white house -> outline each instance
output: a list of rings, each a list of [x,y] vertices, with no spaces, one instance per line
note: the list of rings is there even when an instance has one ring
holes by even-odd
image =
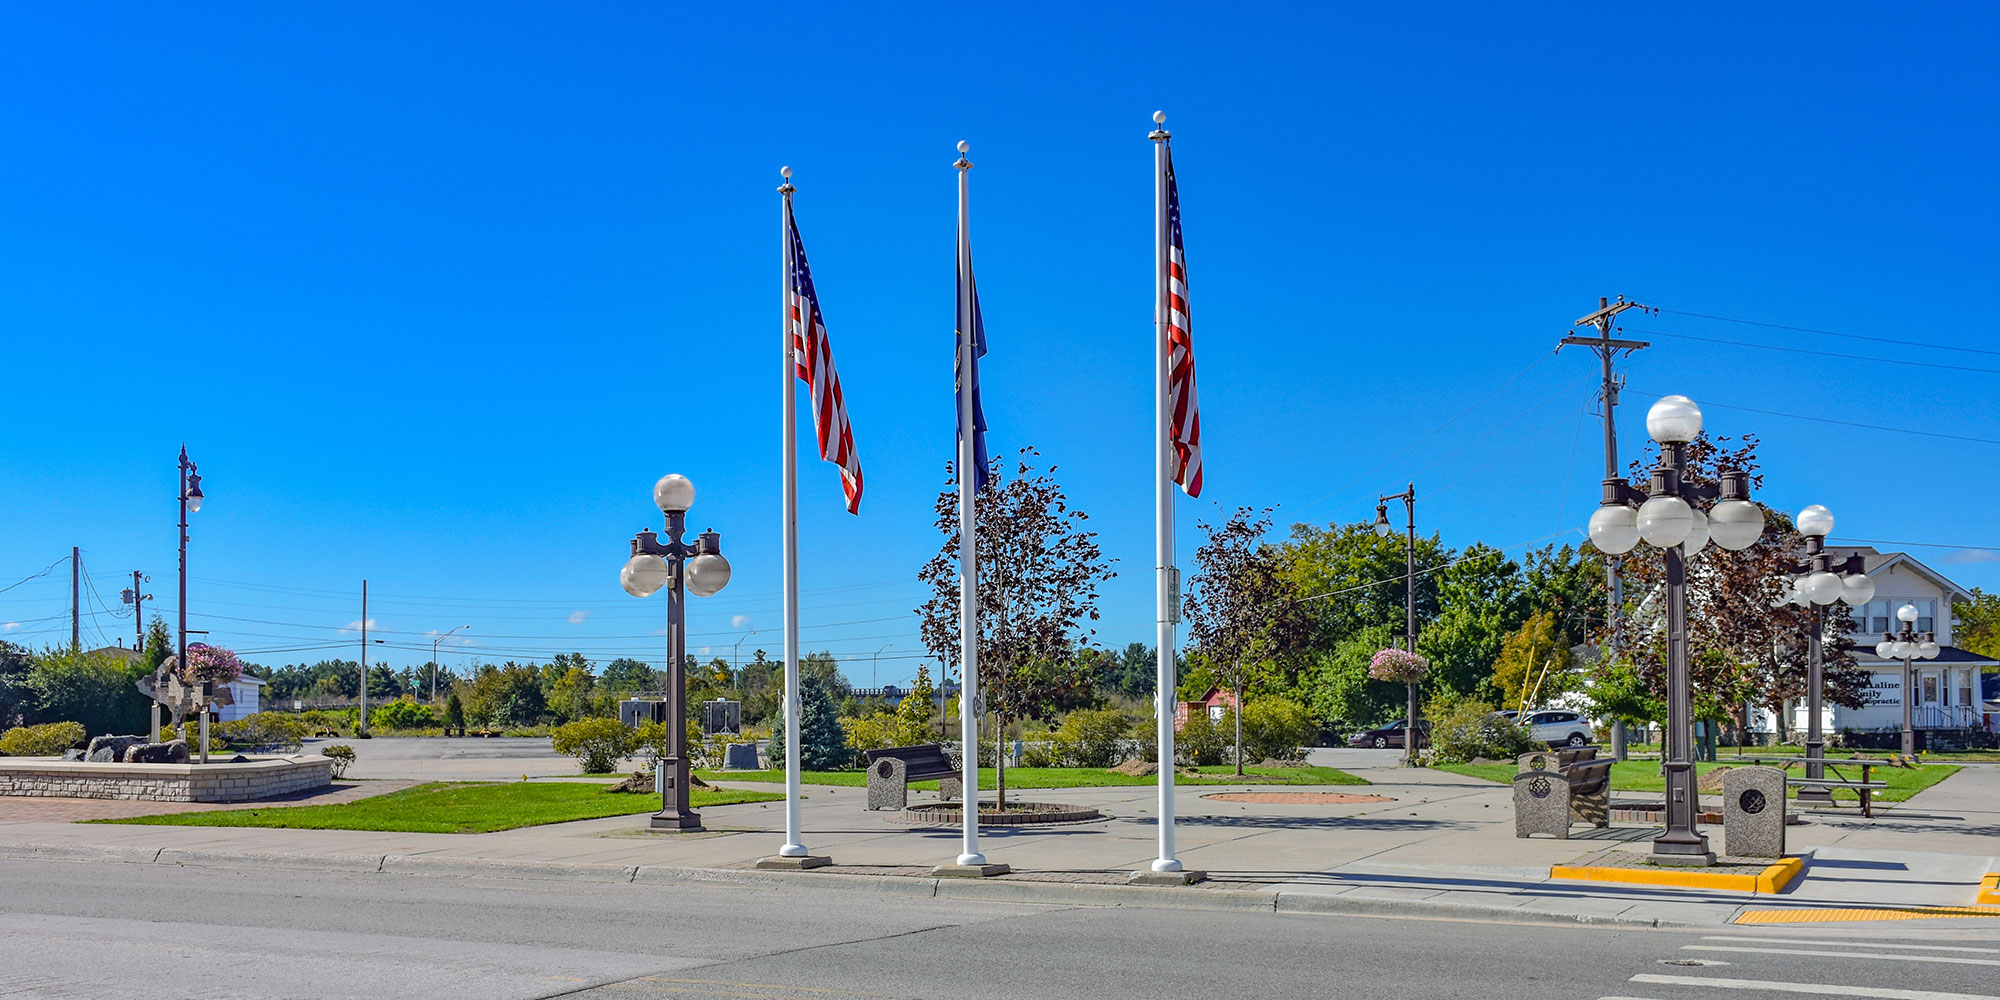
[[[1858,552],[1863,558],[1864,570],[1876,583],[1876,596],[1866,607],[1851,609],[1846,625],[1855,645],[1853,653],[1858,666],[1872,674],[1868,704],[1856,710],[1824,702],[1822,724],[1825,732],[1887,733],[1901,731],[1903,692],[1903,662],[1878,658],[1873,651],[1882,634],[1900,628],[1895,611],[1907,603],[1918,609],[1915,631],[1934,632],[1941,651],[1936,659],[1914,661],[1913,729],[1932,731],[1993,730],[2000,721],[1991,717],[1982,697],[1982,671],[2000,667],[2000,662],[1953,646],[1952,602],[1972,599],[1967,590],[1905,552],[1883,553],[1869,547],[1828,546],[1828,553],[1838,562]],[[1790,707],[1793,730],[1804,731],[1808,720],[1803,699]],[[1838,626],[1844,604],[1829,606],[1828,629]]]
[[[265,682],[248,674],[244,674],[224,685],[233,698],[233,704],[221,706],[217,711],[214,721],[223,722],[235,721],[260,711],[261,688],[265,686]]]

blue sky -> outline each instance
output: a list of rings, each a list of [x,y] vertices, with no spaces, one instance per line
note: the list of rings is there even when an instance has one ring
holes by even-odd
[[[79,545],[103,606],[86,594],[85,638],[130,635],[116,610],[120,575],[142,568],[163,612],[173,611],[175,450],[186,440],[210,497],[193,524],[192,625],[266,663],[352,654],[363,577],[390,663],[427,660],[430,632],[471,624],[447,664],[583,652],[660,659],[664,602],[629,599],[615,581],[633,531],[656,523],[649,484],[669,470],[697,483],[693,527],[720,530],[736,580],[690,610],[694,647],[778,649],[778,166],[789,165],[868,484],[860,517],[845,514],[835,468],[811,459],[800,469],[805,645],[848,657],[853,680],[897,680],[915,669],[916,568],[937,546],[929,511],[951,451],[953,143],[972,142],[974,239],[991,348],[983,372],[994,453],[1037,445],[1119,562],[1098,637],[1113,644],[1150,637],[1151,111],[1168,111],[1184,202],[1208,492],[1179,504],[1185,553],[1195,518],[1240,504],[1277,505],[1283,522],[1360,519],[1414,477],[1422,531],[1509,547],[1578,537],[1601,467],[1589,354],[1549,351],[1600,295],[1623,294],[1676,311],[1626,324],[1656,345],[1630,362],[1622,448],[1637,452],[1649,392],[1693,395],[1717,432],[1762,434],[1772,506],[1830,505],[1841,537],[1933,543],[1913,550],[1969,586],[2000,587],[1999,523],[1987,480],[2000,440],[1995,231],[1996,12],[1984,5],[1722,5],[1624,11],[1597,5],[1202,5],[748,8],[605,5],[15,5],[1,15],[0,295],[9,373],[0,401],[0,587],[38,572]],[[37,644],[67,637],[68,578],[61,568],[0,595],[0,637]],[[1882,343],[1700,319],[1683,312],[1894,340]]]

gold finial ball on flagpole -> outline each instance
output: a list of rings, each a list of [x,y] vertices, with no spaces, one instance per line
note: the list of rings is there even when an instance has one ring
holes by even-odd
[[[792,175],[792,169],[788,166],[781,166],[781,176],[788,181]]]
[[[957,150],[962,154],[969,152],[969,142],[962,140],[957,143]]]
[[[1165,118],[1165,114],[1163,110],[1156,110],[1152,116],[1152,120],[1157,124],[1164,124]]]

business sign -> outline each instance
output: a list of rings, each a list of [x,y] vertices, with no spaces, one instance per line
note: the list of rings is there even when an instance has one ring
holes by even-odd
[[[1871,706],[1886,705],[1900,706],[1902,702],[1902,684],[1901,671],[1873,673],[1868,689],[1867,704]]]

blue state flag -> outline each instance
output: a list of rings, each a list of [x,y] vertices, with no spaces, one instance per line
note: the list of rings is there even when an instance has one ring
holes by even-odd
[[[973,484],[974,492],[985,489],[990,477],[986,436],[987,424],[983,414],[979,374],[979,361],[987,352],[987,343],[968,251],[964,256],[964,264],[958,277],[960,311],[955,335],[962,350],[964,333],[970,323],[973,356],[969,364],[961,362],[958,376],[961,380],[956,389],[962,393],[967,389],[962,380],[970,376],[973,451],[975,458]],[[965,436],[963,406],[956,408],[959,416],[958,434],[961,444]],[[969,317],[963,313],[969,302]]]

